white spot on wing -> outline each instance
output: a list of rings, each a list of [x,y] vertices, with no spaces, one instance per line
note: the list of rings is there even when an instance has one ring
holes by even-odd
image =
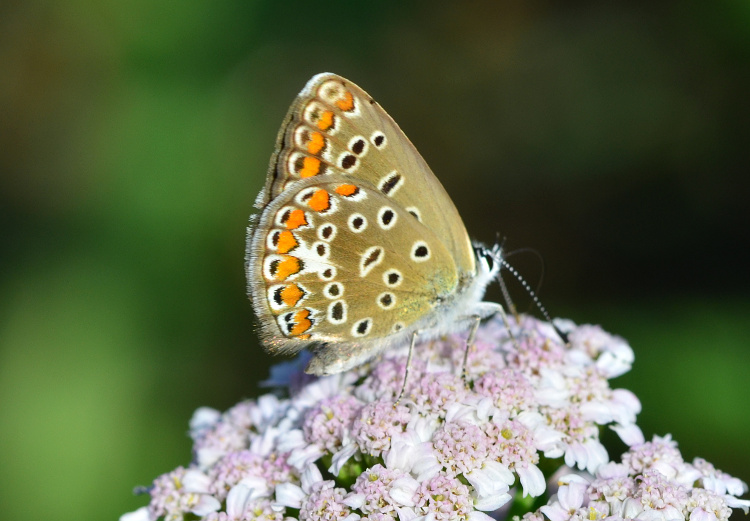
[[[287,285],[281,284],[277,284],[269,287],[267,291],[267,299],[272,310],[279,311],[287,307],[282,301],[280,305],[275,298],[277,290],[281,290]]]
[[[373,322],[371,318],[366,318],[356,322],[352,327],[351,334],[356,337],[363,337],[367,335],[371,331]]]
[[[431,251],[427,243],[422,240],[418,240],[413,243],[411,250],[411,259],[415,262],[424,262],[430,259],[431,255]]]
[[[389,207],[385,206],[380,208],[378,212],[378,223],[381,228],[385,230],[389,230],[394,227],[397,221],[398,217],[396,211]]]
[[[285,259],[280,255],[267,255],[263,262],[263,276],[268,280],[275,280],[276,278],[271,269],[271,265],[276,261],[280,262]]]
[[[371,143],[378,149],[380,150],[384,149],[387,145],[387,139],[384,133],[380,131],[376,131],[372,133],[370,139]]]
[[[356,172],[359,167],[361,161],[356,155],[348,151],[340,154],[337,161],[337,166],[343,170],[347,173],[352,173]],[[346,166],[345,163],[346,160],[354,162],[350,166]]]
[[[377,305],[382,309],[386,310],[391,308],[395,305],[396,301],[396,295],[390,292],[384,292],[377,296],[376,301]]]
[[[280,235],[281,231],[282,230],[274,229],[267,235],[266,240],[266,245],[267,249],[274,251],[277,250],[277,245],[274,245],[274,237]]]
[[[327,260],[330,256],[330,247],[327,243],[320,241],[314,242],[311,249],[315,252],[316,257],[320,260]]]
[[[368,223],[366,217],[363,215],[358,213],[354,213],[349,216],[348,222],[349,228],[352,232],[356,233],[360,233],[364,231],[367,227]],[[359,227],[356,225],[359,224]]]
[[[283,219],[284,215],[288,212],[293,212],[296,208],[291,206],[285,206],[278,211],[275,216],[274,221],[277,226],[285,228],[286,225]]]
[[[385,195],[392,197],[404,183],[404,176],[394,170],[385,176],[381,178],[377,185],[379,190]]]
[[[362,157],[366,155],[369,149],[369,144],[367,140],[363,136],[357,135],[350,139],[348,145],[348,149],[352,151],[356,156]],[[362,148],[360,152],[356,151],[355,146],[360,140],[362,143]]]
[[[324,288],[323,292],[326,297],[330,299],[339,298],[344,295],[344,285],[337,282],[333,282],[328,284]]]
[[[311,101],[303,110],[302,115],[302,119],[308,124],[314,128],[318,129],[318,120],[313,116],[317,114],[318,118],[325,112],[331,110],[317,101]],[[337,131],[336,117],[334,114],[334,126],[327,129],[323,132],[330,135],[335,135]]]
[[[365,277],[378,265],[383,261],[384,255],[384,251],[382,247],[378,246],[374,246],[367,249],[362,255],[360,261],[360,277]],[[371,255],[375,259],[370,260]]]
[[[317,235],[320,240],[331,242],[335,237],[337,232],[337,228],[334,224],[330,223],[326,223],[318,227],[317,231]],[[325,235],[324,231],[329,228],[331,231],[327,238]]]
[[[347,313],[348,309],[345,300],[338,300],[333,302],[328,306],[327,315],[327,319],[330,323],[335,324],[344,324],[347,320]],[[334,316],[334,311],[341,311],[341,318],[335,318]]]
[[[407,207],[406,210],[420,222],[422,222],[421,214],[420,210],[416,207],[414,206],[410,206],[412,207]]]
[[[326,281],[333,280],[336,276],[337,271],[335,266],[329,265],[325,265],[327,266],[322,266],[320,270],[318,270],[318,274],[320,279]]]
[[[386,285],[393,288],[398,287],[402,283],[403,277],[400,271],[396,269],[389,269],[384,272],[383,276],[383,280]],[[395,282],[391,282],[390,278],[396,278]]]

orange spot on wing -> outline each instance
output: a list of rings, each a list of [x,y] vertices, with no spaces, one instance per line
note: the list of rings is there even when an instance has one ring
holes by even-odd
[[[305,156],[303,162],[303,168],[299,172],[301,178],[306,178],[314,176],[318,174],[320,170],[321,161],[314,157]]]
[[[309,153],[313,154],[317,154],[324,148],[326,143],[323,135],[319,132],[313,132],[310,136],[307,146]]]
[[[310,314],[309,310],[304,309],[297,312],[294,317],[294,325],[290,331],[290,335],[297,336],[302,334],[309,330],[312,326],[312,321],[308,318]]]
[[[291,275],[298,273],[301,269],[301,264],[300,259],[292,256],[287,255],[278,265],[276,269],[275,274],[277,280],[284,280]]]
[[[304,293],[297,284],[290,284],[283,288],[280,295],[282,300],[284,304],[291,307],[295,306],[300,299],[304,296]]]
[[[290,230],[298,229],[301,226],[308,224],[303,210],[295,209],[290,214],[288,218],[285,223],[287,228]]]
[[[310,334],[305,334],[301,335],[298,335],[298,338],[302,340],[308,340],[312,337],[311,336]]]
[[[296,247],[298,243],[291,231],[285,230],[280,233],[278,239],[277,251],[283,254],[287,253]]]
[[[345,91],[342,99],[339,99],[336,103],[337,107],[343,111],[346,112],[350,111],[354,109],[354,101],[351,92]]]
[[[320,116],[319,121],[318,119],[317,125],[320,130],[325,131],[329,129],[333,126],[334,120],[334,116],[333,112],[329,111],[324,111]]]
[[[355,185],[349,184],[344,184],[335,188],[336,193],[343,196],[347,197],[352,195],[356,193],[359,189]]]
[[[308,206],[315,211],[320,212],[330,209],[330,196],[327,191],[319,188],[312,196],[308,201]]]

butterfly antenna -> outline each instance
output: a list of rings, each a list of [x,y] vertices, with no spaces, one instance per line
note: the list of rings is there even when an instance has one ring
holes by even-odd
[[[523,278],[513,266],[503,259],[499,259],[499,262],[520,282],[522,286],[531,297],[534,303],[540,311],[547,322],[551,324],[555,331],[565,344],[569,343],[567,334],[560,330],[553,322],[547,310],[540,301],[536,293],[530,286],[527,281]],[[504,297],[507,290],[503,283],[502,285]]]
[[[509,314],[513,315],[517,322],[519,322],[519,316],[515,305],[513,302],[506,284],[503,278],[498,275],[497,278],[503,297],[503,299],[508,308]],[[505,241],[504,237],[501,241],[499,238],[499,234],[496,233],[496,240],[495,245],[492,249],[492,253],[493,257],[501,267],[503,264],[503,248]]]
[[[539,260],[540,264],[541,271],[534,289],[537,294],[542,286],[545,274],[545,264],[544,259],[536,249],[528,248],[520,248],[507,253],[503,258],[509,258],[511,255],[515,255],[521,253],[531,253]]]

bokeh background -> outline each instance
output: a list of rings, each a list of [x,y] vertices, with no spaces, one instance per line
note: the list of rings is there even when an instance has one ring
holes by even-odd
[[[634,370],[613,383],[633,390],[644,403],[640,421],[646,435],[673,433],[686,457],[703,456],[734,475],[750,480],[749,424],[750,308],[748,233],[750,5],[746,0],[631,2],[564,1],[340,2],[218,0],[57,2],[5,0],[0,6],[0,213],[2,220],[0,292],[0,511],[6,519],[113,519],[146,503],[131,490],[191,459],[186,425],[195,407],[206,405],[222,409],[256,394],[272,360],[259,349],[243,274],[244,231],[286,108],[311,75],[325,70],[340,73],[366,88],[402,126],[453,197],[473,237],[489,242],[504,238],[513,263],[535,285],[546,265],[540,295],[552,314],[597,324],[628,339],[637,354]],[[518,307],[528,309],[529,297],[515,290]]]

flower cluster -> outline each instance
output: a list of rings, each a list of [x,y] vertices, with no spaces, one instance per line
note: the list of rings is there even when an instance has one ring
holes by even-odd
[[[653,441],[632,447],[622,458],[622,463],[610,463],[600,466],[592,480],[576,474],[565,475],[559,480],[560,488],[549,504],[527,516],[542,520],[541,513],[551,521],[586,520],[596,520],[606,518],[618,519],[716,521],[729,519],[732,508],[743,508],[747,514],[750,501],[738,499],[748,488],[744,483],[716,469],[704,460],[696,458],[691,465],[683,460],[673,440],[656,436]]]
[[[634,355],[626,342],[593,326],[578,326],[566,321],[555,322],[568,338],[566,344],[550,324],[524,316],[509,329],[497,318],[480,327],[466,363],[467,383],[461,378],[465,335],[456,335],[418,346],[405,383],[406,348],[387,352],[380,361],[334,376],[318,379],[302,374],[299,362],[280,364],[273,372],[270,384],[287,389],[287,399],[270,394],[237,405],[223,414],[207,408],[197,410],[191,422],[194,452],[193,464],[158,477],[150,489],[150,505],[121,517],[121,521],[179,521],[198,518],[214,521],[287,520],[486,520],[518,515],[533,521],[607,518],[726,520],[733,507],[747,508],[750,503],[736,498],[747,490],[745,484],[713,468],[702,459],[686,464],[669,438],[646,443],[635,421],[641,405],[630,391],[610,388],[609,380],[630,370]],[[610,427],[630,449],[619,463],[612,463],[599,437],[602,426]],[[560,484],[556,494],[546,499],[557,485],[547,486],[554,479]],[[403,398],[395,402],[404,384]]]

